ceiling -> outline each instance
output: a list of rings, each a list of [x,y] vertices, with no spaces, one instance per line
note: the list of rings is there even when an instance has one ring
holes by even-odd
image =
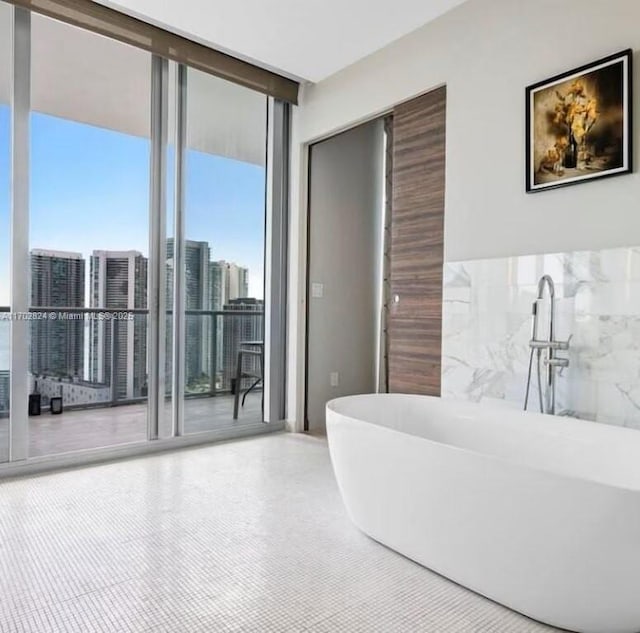
[[[93,0],[210,46],[295,78],[317,82],[379,49],[457,6],[465,0],[397,0],[382,2],[365,0]]]
[[[42,16],[34,13],[32,20],[31,77],[31,109],[35,112],[136,136],[150,138],[151,55],[146,52]],[[187,144],[189,148],[258,165],[265,164],[266,111],[267,99],[261,94],[215,77],[190,69],[188,79],[187,110]],[[0,2],[0,105],[9,103],[11,51],[10,26],[11,13],[8,5]],[[169,138],[173,139],[173,131],[175,95],[172,88],[169,100]],[[170,75],[170,86],[175,85],[175,77]]]

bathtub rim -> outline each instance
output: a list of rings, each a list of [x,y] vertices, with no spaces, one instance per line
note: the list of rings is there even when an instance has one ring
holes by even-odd
[[[592,478],[588,476],[582,477],[546,468],[533,466],[516,460],[439,441],[426,437],[409,433],[355,417],[335,410],[333,406],[337,401],[370,397],[389,396],[407,396],[418,399],[439,400],[445,402],[460,403],[472,405],[477,403],[469,403],[465,401],[448,400],[437,396],[398,393],[388,394],[375,394],[359,394],[334,398],[326,403],[325,411],[344,418],[354,423],[365,426],[372,426],[379,430],[393,434],[409,436],[427,444],[454,451],[466,455],[470,455],[490,461],[524,469],[530,472],[546,474],[572,481],[640,496],[640,486],[622,485]],[[586,420],[579,420],[588,424],[601,426],[603,424]],[[504,412],[502,408],[489,406],[485,409]],[[328,439],[329,437],[330,420],[327,415],[326,423]],[[518,411],[520,413],[531,413],[535,415],[545,415],[538,413]],[[634,431],[625,427],[618,427],[632,432]],[[332,420],[331,425],[336,424],[338,421]],[[476,404],[480,407],[484,405]]]

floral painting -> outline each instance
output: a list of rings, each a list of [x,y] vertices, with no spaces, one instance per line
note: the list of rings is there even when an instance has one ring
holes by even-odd
[[[527,88],[527,191],[531,192],[629,172],[631,171],[631,51],[626,51],[534,85]]]

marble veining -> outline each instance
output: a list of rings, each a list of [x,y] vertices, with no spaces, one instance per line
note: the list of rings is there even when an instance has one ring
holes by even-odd
[[[481,402],[488,401],[514,407],[523,407],[529,355],[528,342],[531,336],[531,307],[536,295],[538,279],[544,274],[551,274],[556,286],[556,338],[562,341],[572,336],[569,354],[570,366],[559,377],[557,383],[558,411],[581,418],[640,429],[640,246],[592,251],[580,251],[446,263],[444,271],[442,396]],[[537,402],[536,383],[534,379],[532,403]]]

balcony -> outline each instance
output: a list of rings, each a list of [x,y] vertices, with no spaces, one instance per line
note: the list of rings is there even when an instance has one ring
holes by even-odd
[[[121,314],[112,309],[39,307],[29,310],[36,318],[30,321],[30,394],[39,393],[41,415],[29,416],[29,456],[33,457],[145,441],[148,427],[147,384],[147,310],[123,310]],[[241,341],[262,339],[263,310],[233,310],[213,311],[187,310],[185,321],[184,431],[189,434],[259,423],[263,420],[261,382],[249,393],[235,420],[233,414],[237,352]],[[8,401],[9,371],[0,371],[0,461],[6,461],[8,452]],[[166,344],[165,387],[165,415],[170,420],[172,413],[172,346],[170,338]],[[63,413],[51,414],[51,398],[62,398]],[[8,347],[8,322],[4,321],[5,328],[0,330],[0,349]],[[250,358],[243,369],[248,373],[258,373],[257,359]],[[245,376],[240,383],[243,393],[256,381]],[[167,332],[171,331],[172,315],[167,312]],[[56,318],[40,318],[43,313],[56,313]],[[0,306],[0,317],[10,311]],[[105,314],[120,317],[104,319]]]

